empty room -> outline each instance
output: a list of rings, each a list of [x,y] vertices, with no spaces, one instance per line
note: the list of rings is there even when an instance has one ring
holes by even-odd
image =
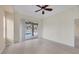
[[[3,5],[5,6],[0,5],[0,53],[3,54],[78,54],[79,52],[79,6],[77,5]]]

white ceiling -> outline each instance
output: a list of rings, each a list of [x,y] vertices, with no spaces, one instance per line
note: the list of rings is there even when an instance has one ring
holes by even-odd
[[[17,5],[13,7],[16,9],[14,10],[22,14],[31,16],[37,18],[47,17],[52,16],[63,11],[68,9],[69,8],[73,7],[75,6],[67,5],[50,5],[49,8],[53,8],[53,11],[51,12],[47,11],[46,10],[44,15],[43,16],[41,11],[37,12],[34,12],[39,9],[40,9],[40,8],[34,5]]]

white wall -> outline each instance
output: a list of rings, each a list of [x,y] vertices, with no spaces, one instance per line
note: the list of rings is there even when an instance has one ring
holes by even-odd
[[[75,8],[71,8],[62,12],[58,14],[55,14],[55,15],[44,19],[43,28],[43,38],[46,39],[57,42],[63,44],[68,45],[74,47],[74,36],[75,38],[74,34],[75,30],[74,32],[74,20],[79,17],[79,11],[77,7],[73,7]]]
[[[75,34],[76,38],[79,38],[79,19],[76,19],[75,22]]]
[[[3,11],[0,6],[0,53],[4,50],[5,46],[5,42],[4,33],[3,35],[4,30],[2,29],[4,29],[3,25],[4,27],[3,21],[4,17],[3,19],[4,13]]]
[[[15,14],[14,17],[14,41],[15,43],[19,41],[20,39],[20,17]]]

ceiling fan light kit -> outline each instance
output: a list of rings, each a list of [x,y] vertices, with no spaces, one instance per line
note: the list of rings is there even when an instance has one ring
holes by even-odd
[[[41,9],[34,11],[37,12],[38,12],[42,10],[42,14],[45,14],[45,10],[48,11],[52,11],[54,9],[50,8],[46,8],[50,5],[46,5],[40,6],[42,5],[35,5]]]

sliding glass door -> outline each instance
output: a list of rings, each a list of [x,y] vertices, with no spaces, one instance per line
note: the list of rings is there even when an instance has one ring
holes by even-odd
[[[37,23],[29,22],[25,22],[25,40],[30,39],[37,38],[38,34],[38,24]]]

